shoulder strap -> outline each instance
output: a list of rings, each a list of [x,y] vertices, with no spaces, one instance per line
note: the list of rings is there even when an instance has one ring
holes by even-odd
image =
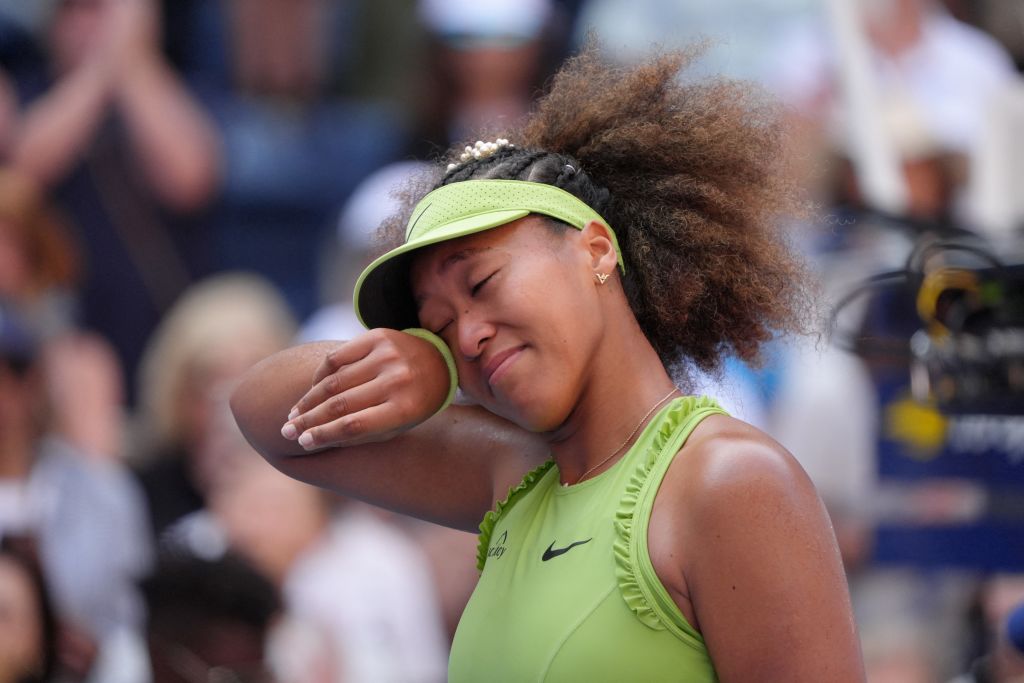
[[[629,607],[646,626],[658,630],[668,630],[684,642],[699,649],[704,650],[703,640],[700,635],[685,619],[654,572],[647,546],[648,527],[655,497],[666,472],[694,428],[708,415],[726,413],[714,400],[704,397],[687,397],[672,404],[663,416],[659,431],[639,462],[627,487],[616,515],[616,528],[617,538],[614,544],[617,577],[621,594]]]

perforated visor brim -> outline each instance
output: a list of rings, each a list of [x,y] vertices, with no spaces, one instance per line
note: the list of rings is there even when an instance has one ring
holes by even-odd
[[[459,219],[439,227],[388,252],[374,260],[361,274],[356,284],[353,300],[356,314],[362,324],[368,329],[380,327],[398,329],[419,326],[417,310],[412,295],[409,279],[409,270],[417,251],[428,246],[470,235],[501,226],[529,215],[531,211],[524,209],[505,209],[485,212]]]

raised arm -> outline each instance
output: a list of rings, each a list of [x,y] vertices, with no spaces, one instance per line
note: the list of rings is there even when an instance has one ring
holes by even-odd
[[[107,20],[118,67],[114,101],[126,125],[134,153],[155,193],[170,208],[185,212],[200,208],[209,202],[219,185],[222,157],[221,143],[213,122],[167,63],[159,49],[157,9],[154,0],[107,0],[111,2]]]
[[[539,438],[477,407],[452,406],[431,418],[447,390],[448,372],[438,352],[427,342],[394,330],[373,330],[350,342],[321,342],[292,348],[270,357],[250,370],[232,396],[231,407],[246,438],[269,462],[287,475],[390,509],[455,528],[474,531],[484,513],[527,471],[547,458],[547,445]],[[309,432],[316,439],[308,450],[280,433],[286,422],[296,427],[296,435]],[[302,409],[291,421],[288,417],[297,403]]]
[[[51,186],[60,182],[80,158],[93,138],[108,109],[112,90],[112,66],[108,60],[96,58],[81,64],[65,75],[47,92],[34,101],[19,117],[14,127],[10,152],[10,163],[43,185]]]
[[[101,0],[97,30],[73,62],[59,65],[64,70],[56,84],[27,108],[15,126],[10,153],[11,164],[45,185],[57,185],[84,155],[105,118],[116,108],[125,123],[133,152],[151,188],[166,206],[179,211],[191,211],[206,204],[218,187],[221,163],[221,147],[213,123],[168,66],[159,50],[157,12],[153,0]],[[68,41],[67,32],[55,31],[55,40]],[[61,52],[61,45],[53,44],[50,51]]]

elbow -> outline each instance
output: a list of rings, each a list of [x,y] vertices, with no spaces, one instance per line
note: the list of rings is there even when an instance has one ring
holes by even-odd
[[[253,390],[252,381],[248,373],[234,387],[227,399],[227,404],[232,416],[246,438],[255,447],[259,447],[257,443],[253,442],[255,429],[259,422],[259,405]]]
[[[241,432],[251,444],[253,440],[250,435],[251,417],[251,409],[245,382],[243,378],[243,381],[239,382],[230,393],[228,400],[229,409],[235,421]]]
[[[251,379],[247,373],[238,383],[231,392],[228,399],[229,409],[241,433],[254,449],[266,456],[264,439],[260,438],[260,426],[259,407],[257,397],[253,390]]]
[[[287,440],[279,433],[284,423],[284,417],[272,392],[267,391],[265,376],[261,377],[257,368],[252,368],[244,375],[228,396],[228,406],[240,432],[253,449],[275,466],[279,459],[304,452],[295,442]]]
[[[246,411],[246,402],[245,382],[244,379],[234,387],[229,396],[228,401],[229,408],[235,420],[239,427],[244,429],[243,425],[245,421]]]

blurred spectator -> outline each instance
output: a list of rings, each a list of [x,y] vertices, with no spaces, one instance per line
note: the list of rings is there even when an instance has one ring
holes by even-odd
[[[163,5],[167,51],[171,60],[198,90],[207,94],[236,91],[252,96],[306,101],[310,98],[353,98],[360,101],[384,102],[401,109],[414,101],[410,88],[415,85],[423,44],[423,33],[415,14],[415,0],[301,0],[297,1],[261,0],[239,3],[228,0],[164,0]],[[235,37],[230,43],[222,40],[227,34]]]
[[[43,65],[19,64],[11,73],[23,108],[13,125],[7,157],[10,165],[48,188],[73,221],[85,265],[79,301],[82,323],[112,340],[131,378],[145,341],[158,318],[192,279],[209,268],[206,225],[193,214],[209,202],[219,183],[221,149],[215,129],[164,61],[158,48],[158,18],[152,0],[59,0],[45,30]]]
[[[37,186],[28,177],[9,169],[0,169],[0,297],[38,336],[42,346],[40,353],[51,413],[51,428],[59,433],[83,455],[100,459],[117,459],[122,453],[124,391],[121,366],[108,344],[97,336],[79,333],[73,328],[71,294],[77,273],[78,261],[69,237],[58,215],[45,201]]]
[[[869,51],[868,58],[877,102],[881,104],[878,129],[872,132],[886,150],[894,146],[893,155],[903,155],[903,171],[911,193],[921,189],[912,185],[920,179],[932,187],[947,185],[942,195],[925,199],[930,203],[944,202],[959,222],[966,218],[959,202],[966,179],[967,156],[978,142],[988,109],[996,95],[1015,81],[1015,71],[1008,54],[993,38],[953,18],[936,0],[875,0],[856,4]],[[825,149],[840,148],[851,158],[856,158],[852,111],[848,111],[842,89],[842,59],[836,47],[835,27],[825,25],[824,17],[796,23],[783,33],[765,76],[768,83],[793,109],[799,134],[797,155],[807,160],[809,174],[818,173]],[[910,132],[930,150],[928,156],[907,149]],[[813,188],[817,179],[810,175],[799,180]],[[889,141],[894,127],[900,140]]]
[[[279,611],[279,597],[270,583],[239,559],[229,556],[212,561],[185,555],[165,557],[158,565],[155,572],[141,583],[147,609],[146,638],[153,676],[148,683],[177,683],[199,681],[235,681],[247,683],[274,683],[265,663],[265,645],[272,623]]]
[[[421,155],[435,154],[454,144],[468,141],[513,128],[527,113],[544,80],[552,71],[551,56],[561,53],[567,31],[563,16],[557,13],[551,0],[491,0],[487,2],[468,0],[419,0],[419,15],[431,37],[430,66],[425,78],[421,102],[421,141],[432,143],[433,149],[421,149]]]
[[[979,594],[978,605],[983,637],[983,654],[973,662],[968,673],[956,678],[952,683],[1013,683],[1024,680],[1024,651],[1020,626],[1013,634],[1009,633],[1010,627],[1008,621],[1014,615],[1021,621],[1020,615],[1024,613],[1024,575],[997,575],[986,581]]]
[[[47,343],[42,349],[42,363],[48,396],[51,428],[82,457],[97,461],[110,461],[113,467],[124,456],[125,418],[121,368],[109,344],[94,334],[65,334]]]
[[[575,28],[575,43],[581,43],[592,32],[605,52],[622,62],[635,62],[658,50],[687,48],[703,40],[709,41],[701,61],[698,72],[757,80],[762,77],[766,53],[770,53],[780,30],[795,19],[819,10],[825,4],[816,0],[775,0],[768,2],[753,0],[721,0],[713,3],[696,0],[582,0],[579,16]]]
[[[355,501],[338,502],[321,491],[280,474],[250,450],[239,437],[235,447],[242,450],[229,476],[223,478],[212,503],[214,516],[232,546],[248,557],[280,586],[290,617],[316,627],[326,636],[329,652],[335,655],[336,681],[376,683],[440,682],[446,678],[447,644],[427,560],[415,543],[388,521],[392,516]]]
[[[37,563],[25,550],[16,549],[12,538],[5,538],[0,543],[0,683],[44,683],[51,681],[56,669],[56,653],[57,643],[55,618],[50,603],[49,595]]]
[[[90,415],[99,422],[116,421],[120,416],[101,392],[90,396],[88,384],[68,386],[75,374],[44,374],[38,344],[26,326],[12,313],[0,307],[0,537],[25,536],[36,538],[40,561],[61,623],[62,662],[81,678],[92,668],[95,660],[116,668],[118,663],[105,657],[109,647],[141,624],[141,609],[133,582],[149,565],[150,545],[143,521],[142,500],[132,480],[110,458],[85,456],[75,434],[63,430],[77,418],[60,417],[70,402],[53,398],[53,394],[81,391],[98,406]],[[96,680],[119,681],[115,669],[100,669]],[[103,433],[118,432],[117,425],[100,425]],[[98,340],[82,339],[83,345],[99,344]],[[86,351],[86,355],[104,352],[101,347]]]
[[[190,35],[178,39],[187,75],[214,116],[224,138],[224,187],[215,222],[217,260],[219,267],[256,271],[274,281],[298,316],[306,316],[319,304],[315,280],[321,247],[328,235],[332,217],[353,186],[365,175],[404,152],[407,146],[406,115],[388,95],[410,92],[405,84],[418,67],[419,59],[398,60],[410,47],[400,39],[416,31],[408,0],[379,2],[330,0],[213,0],[178,10],[177,22],[190,26]],[[387,68],[366,59],[389,52]],[[366,44],[374,47],[368,54],[359,53]],[[362,78],[378,74],[380,81]]]
[[[904,192],[904,205],[899,214],[879,214],[866,194],[855,160],[857,152],[848,138],[835,133],[827,161],[831,176],[823,189],[825,205],[833,212],[817,234],[810,234],[812,249],[829,250],[857,248],[873,249],[872,241],[882,239],[878,231],[886,230],[904,234],[903,248],[909,249],[910,241],[924,234],[950,235],[963,233],[956,210],[958,192],[964,188],[967,166],[965,150],[948,147],[928,126],[919,104],[904,94],[893,93],[879,103],[879,127],[892,151]]]
[[[27,176],[9,168],[0,168],[0,297],[16,308],[41,335],[48,337],[66,331],[71,323],[71,295],[79,271],[78,256],[66,227],[52,207],[47,204],[39,187]]]
[[[989,36],[955,19],[935,0],[873,0],[856,5],[861,11],[882,98],[908,97],[917,108],[927,132],[946,148],[964,150],[979,131],[986,102],[1000,86],[1010,81],[1014,73],[1012,62],[998,43]],[[835,125],[839,116],[838,57],[831,39],[831,30],[814,20],[794,25],[779,44],[781,50],[771,62],[766,78],[783,99],[815,119]]]
[[[1024,77],[998,94],[988,112],[978,144],[972,157],[969,172],[969,208],[979,227],[998,245],[1012,248],[1018,244],[1024,222],[1024,137],[1019,133],[1024,127]]]
[[[1024,71],[1024,4],[1003,0],[944,0],[944,3],[957,18],[973,25],[995,36],[1013,57],[1019,70]]]
[[[255,362],[287,345],[295,325],[285,304],[274,288],[257,276],[242,274],[222,274],[198,283],[181,297],[153,335],[140,368],[141,438],[148,443],[139,444],[143,462],[137,471],[149,504],[149,517],[157,537],[174,521],[203,507],[211,478],[219,463],[206,450],[213,420],[225,406],[230,384]]]

